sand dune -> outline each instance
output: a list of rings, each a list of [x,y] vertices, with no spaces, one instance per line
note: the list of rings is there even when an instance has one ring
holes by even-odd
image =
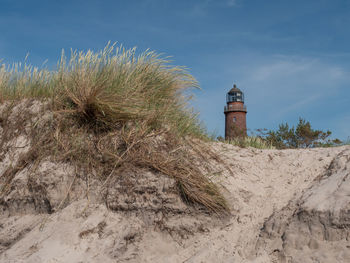
[[[210,215],[185,204],[177,194],[174,180],[160,174],[138,169],[128,171],[128,181],[114,180],[106,191],[99,195],[93,190],[99,188],[99,182],[92,180],[88,182],[74,176],[73,167],[65,163],[55,163],[49,160],[41,162],[34,170],[29,166],[15,173],[8,194],[0,200],[0,262],[150,262],[350,262],[350,146],[294,150],[270,150],[244,149],[221,143],[210,143],[210,148],[221,156],[221,161],[210,159],[207,164],[216,172],[213,180],[219,184],[230,206],[231,214],[226,216]],[[28,138],[21,134],[1,147],[0,178],[8,171],[8,167],[16,165],[20,156],[28,150]],[[5,186],[6,182],[0,181],[1,187]]]

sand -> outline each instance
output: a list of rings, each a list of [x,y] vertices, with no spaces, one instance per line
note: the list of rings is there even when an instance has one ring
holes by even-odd
[[[102,198],[92,193],[86,195],[88,189],[98,188],[99,183],[92,180],[88,184],[83,180],[74,176],[70,165],[46,160],[39,164],[34,176],[29,167],[16,173],[10,193],[0,201],[0,262],[63,262],[171,262],[184,262],[350,262],[350,146],[292,150],[272,150],[244,149],[221,143],[210,143],[210,148],[221,156],[221,162],[213,159],[206,163],[216,172],[213,178],[221,187],[231,209],[231,214],[226,216],[209,215],[186,205],[176,193],[174,180],[145,170],[129,171],[130,184],[135,186],[126,192],[124,182],[115,180]],[[1,148],[0,178],[10,165],[15,165],[20,155],[27,150],[28,139],[21,135]]]

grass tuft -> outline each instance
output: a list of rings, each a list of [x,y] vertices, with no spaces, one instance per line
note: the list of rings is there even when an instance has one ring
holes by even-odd
[[[251,147],[259,149],[275,149],[275,148],[272,144],[261,138],[252,136],[248,136],[244,137],[238,137],[228,141],[225,141],[230,144],[244,148]]]
[[[33,126],[31,134],[33,143],[39,151],[37,159],[52,156],[57,161],[71,162],[80,168],[97,176],[106,186],[112,176],[119,176],[121,170],[129,165],[145,167],[167,175],[175,179],[180,193],[189,203],[198,204],[214,212],[224,212],[228,210],[226,202],[215,184],[196,166],[190,141],[194,138],[209,139],[204,128],[199,122],[196,114],[188,106],[189,97],[185,96],[184,91],[191,88],[198,88],[198,83],[184,67],[170,66],[170,61],[153,52],[148,50],[138,55],[135,49],[127,50],[121,46],[108,44],[102,51],[96,53],[90,50],[86,52],[72,51],[68,59],[63,52],[56,71],[41,70],[24,64],[16,64],[11,67],[1,66],[0,73],[0,101],[19,102],[26,98],[41,100],[49,104],[54,117],[39,127]]]

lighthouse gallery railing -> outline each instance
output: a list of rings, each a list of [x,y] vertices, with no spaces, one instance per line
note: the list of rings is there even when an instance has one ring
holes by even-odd
[[[247,109],[245,105],[231,105],[227,106],[224,106],[224,112],[235,111],[240,111],[247,112]]]

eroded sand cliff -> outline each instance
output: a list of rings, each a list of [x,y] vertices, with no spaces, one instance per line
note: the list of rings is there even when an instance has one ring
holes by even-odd
[[[29,149],[30,139],[23,132],[2,144],[0,164],[0,185],[8,193],[0,199],[0,262],[194,262],[350,262],[350,146],[299,150],[268,150],[244,149],[220,143],[211,143],[210,148],[221,156],[221,161],[208,157],[208,164],[215,172],[212,179],[220,185],[231,209],[231,215],[211,215],[187,205],[177,194],[175,181],[161,174],[141,169],[125,170],[126,175],[115,179],[101,192],[101,183],[89,177],[76,176],[75,168],[66,163],[56,163],[49,159],[37,163],[21,165],[21,158]],[[39,125],[42,118],[51,117],[41,113],[40,106],[32,105],[29,109]],[[6,181],[9,172],[13,173],[11,184]],[[0,132],[3,137],[3,127]]]

